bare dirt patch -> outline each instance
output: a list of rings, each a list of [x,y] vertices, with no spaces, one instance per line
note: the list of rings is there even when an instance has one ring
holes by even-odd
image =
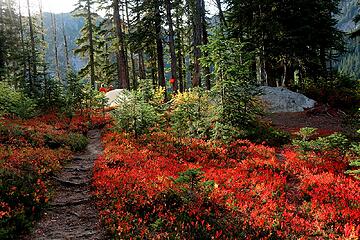
[[[267,120],[271,121],[274,126],[282,130],[287,131],[291,133],[295,133],[301,128],[308,127],[317,128],[319,133],[323,135],[328,135],[335,132],[341,132],[343,129],[343,119],[341,115],[337,114],[322,113],[300,112],[291,113],[287,112],[288,113],[276,113],[270,114],[267,118]]]

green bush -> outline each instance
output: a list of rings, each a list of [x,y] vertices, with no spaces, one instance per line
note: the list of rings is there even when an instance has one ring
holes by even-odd
[[[82,134],[76,133],[69,133],[65,140],[65,144],[70,147],[72,151],[80,151],[85,149],[89,142],[88,138]]]
[[[216,122],[211,130],[211,139],[218,140],[227,143],[234,141],[242,137],[244,132],[230,125],[219,122]]]
[[[280,147],[291,142],[290,138],[291,140],[290,134],[284,131],[276,129],[276,128],[266,126],[258,125],[259,126],[251,127],[249,128],[244,131],[243,130],[243,134],[240,138],[249,140],[255,143],[261,144],[265,142],[265,144],[270,145],[268,146]]]
[[[171,105],[172,110],[171,115],[172,128],[175,134],[182,137],[208,138],[210,134],[210,129],[213,121],[217,116],[214,106],[210,104],[210,97],[208,93],[200,88],[195,88],[182,93],[178,93],[173,99]]]
[[[86,148],[86,147],[88,143],[88,139],[83,134],[75,133],[69,133],[69,134],[65,136],[46,134],[45,137],[45,145],[52,149],[56,149],[61,147],[64,146],[68,146],[73,151],[80,151]]]
[[[302,128],[297,134],[300,138],[293,140],[292,144],[297,147],[303,152],[312,151],[318,152],[325,151],[333,150],[337,149],[343,152],[349,147],[350,143],[346,136],[340,133],[335,133],[331,135],[324,137],[319,137],[314,139],[310,139],[316,134],[316,128]]]
[[[116,128],[121,131],[132,132],[136,137],[142,134],[146,133],[158,123],[160,118],[159,114],[156,110],[154,106],[144,100],[140,92],[133,91],[120,96],[117,100],[119,105],[112,113],[116,123]]]
[[[32,117],[35,115],[36,106],[35,101],[25,96],[26,95],[19,91],[17,91],[7,84],[5,83],[0,83],[0,116],[6,114],[12,114],[18,117],[25,119]]]
[[[349,154],[352,159],[349,165],[350,167],[350,168],[347,172],[346,170],[346,174],[354,175],[355,177],[356,178],[360,180],[360,176],[359,178],[360,172],[360,142],[355,142],[357,143],[352,143],[352,146],[350,150],[351,151]],[[360,136],[360,130],[359,130],[357,132]]]
[[[251,126],[257,125],[257,120],[256,116],[261,112],[261,108],[255,98],[259,93],[258,89],[256,86],[255,78],[252,74],[253,59],[254,59],[253,53],[248,51],[246,44],[239,42],[238,39],[231,39],[227,38],[222,30],[215,30],[214,35],[209,37],[209,44],[203,47],[205,57],[201,60],[203,66],[215,68],[212,73],[216,83],[212,90],[217,95],[216,101],[219,108],[219,113],[223,123],[236,127],[240,129],[245,129]]]

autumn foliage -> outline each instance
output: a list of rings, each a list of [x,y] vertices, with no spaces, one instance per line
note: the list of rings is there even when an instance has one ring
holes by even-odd
[[[49,184],[50,174],[60,169],[63,164],[72,157],[72,150],[79,150],[79,148],[86,146],[86,139],[81,133],[85,132],[92,126],[104,123],[104,117],[100,114],[93,114],[90,122],[88,118],[80,115],[73,117],[72,119],[60,117],[54,113],[49,114],[26,120],[4,118],[0,120],[0,239],[14,239],[21,230],[27,229],[36,215],[39,214],[39,210],[48,202],[50,195]],[[78,144],[81,140],[82,144]]]
[[[353,177],[344,174],[349,160],[339,152],[333,151],[326,154],[313,153],[301,154],[293,149],[286,149],[280,154],[273,149],[262,145],[256,145],[248,141],[237,141],[227,145],[217,142],[189,138],[185,139],[176,138],[166,133],[153,133],[134,140],[129,134],[110,132],[103,137],[105,148],[104,154],[96,162],[94,177],[95,192],[103,221],[116,238],[123,239],[342,239],[358,239],[360,232],[360,182]]]

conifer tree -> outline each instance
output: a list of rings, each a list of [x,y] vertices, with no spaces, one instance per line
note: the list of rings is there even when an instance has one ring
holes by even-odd
[[[120,88],[126,89],[130,89],[128,68],[126,58],[125,52],[124,33],[122,26],[124,21],[122,21],[120,17],[119,0],[113,0],[113,13],[114,25],[116,32],[117,42],[116,46],[117,50],[116,54],[117,60],[117,65],[118,77]]]
[[[92,7],[94,3],[94,0],[78,0],[75,10],[73,12],[76,17],[82,17],[85,22],[84,26],[81,31],[82,35],[77,41],[78,47],[75,51],[75,53],[88,58],[88,61],[85,67],[81,71],[81,76],[85,77],[86,76],[90,76],[90,82],[92,87],[95,88],[96,77],[95,72],[95,50],[94,45],[95,39],[94,32],[96,21],[97,14],[92,12]]]
[[[168,26],[169,44],[169,48],[171,60],[171,78],[175,80],[173,84],[173,89],[175,92],[178,88],[177,66],[177,62],[175,48],[175,42],[174,37],[175,39],[175,34],[173,24],[173,17],[172,12],[173,8],[173,4],[172,0],[167,0],[165,1],[166,7],[166,13]]]

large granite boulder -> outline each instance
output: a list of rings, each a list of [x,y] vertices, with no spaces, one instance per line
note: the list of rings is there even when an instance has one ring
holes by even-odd
[[[107,105],[111,107],[115,107],[118,106],[119,102],[119,100],[126,98],[127,98],[128,90],[122,89],[114,89],[116,90],[112,90],[106,93],[105,95],[107,99]]]
[[[286,88],[282,87],[276,87],[262,86],[261,89],[263,95],[260,96],[260,99],[264,102],[266,110],[271,113],[288,112],[302,112],[306,109],[313,108],[317,102],[302,94],[291,91]]]

